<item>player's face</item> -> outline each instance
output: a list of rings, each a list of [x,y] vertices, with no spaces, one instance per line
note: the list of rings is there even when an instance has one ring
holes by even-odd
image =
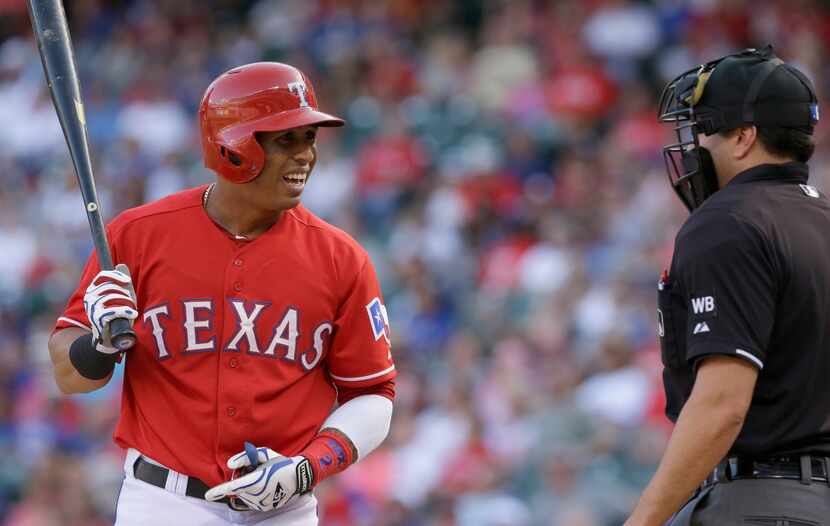
[[[257,138],[265,153],[265,165],[260,175],[250,183],[260,198],[280,209],[290,208],[299,204],[300,198],[317,158],[316,142],[317,128],[313,126],[304,126],[283,131],[258,133]]]

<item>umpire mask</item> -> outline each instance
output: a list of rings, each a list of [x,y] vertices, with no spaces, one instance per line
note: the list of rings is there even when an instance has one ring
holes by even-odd
[[[817,100],[811,83],[802,73],[775,56],[771,46],[760,49],[752,48],[708,62],[683,73],[666,85],[660,99],[658,117],[659,121],[673,123],[677,141],[663,147],[663,155],[669,180],[677,195],[690,212],[702,205],[704,201],[719,189],[715,168],[710,152],[701,146],[698,140],[698,133],[709,135],[749,125],[791,128],[811,134],[818,119]]]
[[[673,122],[677,141],[663,147],[663,155],[670,184],[682,202],[690,212],[701,205],[708,197],[718,190],[718,183],[715,168],[710,152],[699,145],[698,134],[702,131],[697,119],[696,106],[702,97],[706,84],[719,60],[708,63],[685,72],[669,83],[664,89],[660,99],[659,114],[660,122]]]

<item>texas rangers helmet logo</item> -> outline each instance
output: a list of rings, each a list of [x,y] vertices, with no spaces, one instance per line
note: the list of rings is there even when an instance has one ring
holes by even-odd
[[[383,336],[389,343],[389,327],[388,316],[386,308],[381,302],[379,298],[375,297],[370,303],[365,306],[368,314],[375,341],[379,340]]]
[[[287,84],[288,90],[298,96],[300,100],[300,107],[309,107],[309,104],[306,98],[307,90],[306,84],[302,81],[295,81]]]

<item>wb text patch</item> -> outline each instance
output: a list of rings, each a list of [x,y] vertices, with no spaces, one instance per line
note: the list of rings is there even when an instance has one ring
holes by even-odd
[[[713,318],[717,317],[717,309],[715,297],[714,295],[702,295],[700,296],[692,297],[690,301],[690,314],[698,318]]]

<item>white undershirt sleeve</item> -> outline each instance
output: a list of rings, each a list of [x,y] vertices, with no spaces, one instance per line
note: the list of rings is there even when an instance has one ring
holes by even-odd
[[[389,432],[393,410],[392,401],[383,396],[371,394],[359,396],[347,402],[333,411],[323,424],[322,428],[334,428],[339,430],[351,440],[357,450],[358,456],[356,461],[363,458],[380,445],[387,436]]]

